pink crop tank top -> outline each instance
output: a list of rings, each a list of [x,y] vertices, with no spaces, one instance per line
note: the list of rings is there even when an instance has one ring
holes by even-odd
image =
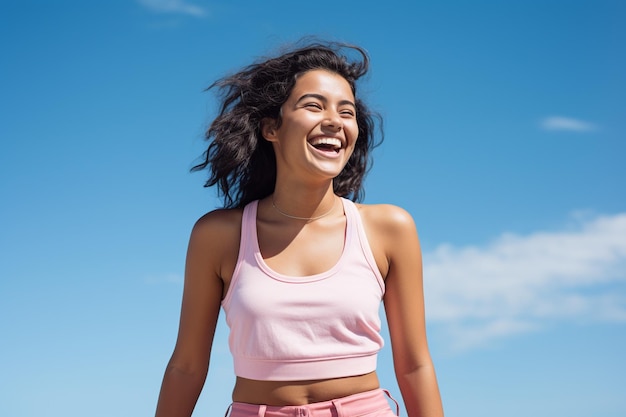
[[[230,329],[229,346],[233,356],[235,375],[249,379],[286,381],[334,378],[365,374],[376,369],[377,354],[383,345],[380,328],[379,310],[385,286],[366,238],[357,207],[351,201],[341,198],[347,221],[344,249],[339,261],[328,271],[311,276],[297,277],[283,275],[270,269],[263,260],[258,243],[256,226],[257,200],[244,207],[239,255],[229,289],[222,303]]]

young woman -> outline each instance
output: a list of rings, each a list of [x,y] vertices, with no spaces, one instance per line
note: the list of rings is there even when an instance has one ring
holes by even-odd
[[[361,186],[374,142],[375,119],[356,93],[356,81],[367,72],[369,59],[360,47],[334,44],[310,44],[248,67],[213,84],[222,92],[222,109],[206,133],[209,143],[204,162],[194,168],[211,170],[207,186],[219,185],[226,207],[206,214],[193,227],[188,250],[179,334],[174,351],[166,370],[156,413],[157,417],[190,417],[206,378],[219,309],[223,307],[230,330],[229,343],[237,376],[230,409],[231,417],[266,416],[394,416],[398,410],[392,410],[376,375],[376,357],[383,343],[380,333],[379,305],[383,301],[391,338],[395,371],[408,416],[439,417],[443,415],[437,381],[426,341],[420,248],[413,220],[407,212],[395,206],[354,204],[362,194]],[[356,52],[360,59],[351,62],[344,51]]]

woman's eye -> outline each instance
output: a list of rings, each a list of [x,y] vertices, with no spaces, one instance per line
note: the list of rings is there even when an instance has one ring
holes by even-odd
[[[354,115],[354,111],[350,110],[343,110],[339,112],[341,115],[346,116],[353,117]]]
[[[304,107],[309,108],[319,109],[321,110],[322,108],[320,104],[316,103],[308,103],[304,105]]]

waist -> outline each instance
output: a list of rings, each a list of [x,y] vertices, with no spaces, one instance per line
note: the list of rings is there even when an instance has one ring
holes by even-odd
[[[327,401],[378,389],[379,383],[376,372],[371,372],[366,374],[339,378],[299,381],[263,381],[237,377],[233,394],[234,403],[262,404],[270,406],[298,406]]]
[[[332,400],[300,406],[272,406],[241,403],[236,402],[230,405],[230,417],[300,417],[304,416],[315,417],[358,416],[372,415],[383,416],[399,416],[399,407],[397,402],[387,391],[380,389],[376,389]],[[387,396],[395,405],[395,413],[393,412],[387,399]]]

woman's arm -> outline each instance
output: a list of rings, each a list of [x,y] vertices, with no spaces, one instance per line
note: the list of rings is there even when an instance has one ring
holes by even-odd
[[[373,231],[383,244],[380,248],[385,255],[386,267],[386,292],[384,298],[384,304],[390,333],[395,373],[409,417],[443,417],[443,409],[433,364],[430,355],[426,338],[421,254],[418,236],[413,219],[406,211],[398,207],[387,205],[376,206],[373,217]]]
[[[181,313],[178,336],[173,354],[167,366],[161,388],[155,417],[187,417],[191,416],[205,381],[208,370],[210,354],[219,312],[223,289],[222,272],[225,248],[231,246],[224,244],[233,233],[229,227],[225,212],[212,212],[200,219],[195,225],[191,234],[187,255]],[[236,252],[227,258],[237,257]]]

